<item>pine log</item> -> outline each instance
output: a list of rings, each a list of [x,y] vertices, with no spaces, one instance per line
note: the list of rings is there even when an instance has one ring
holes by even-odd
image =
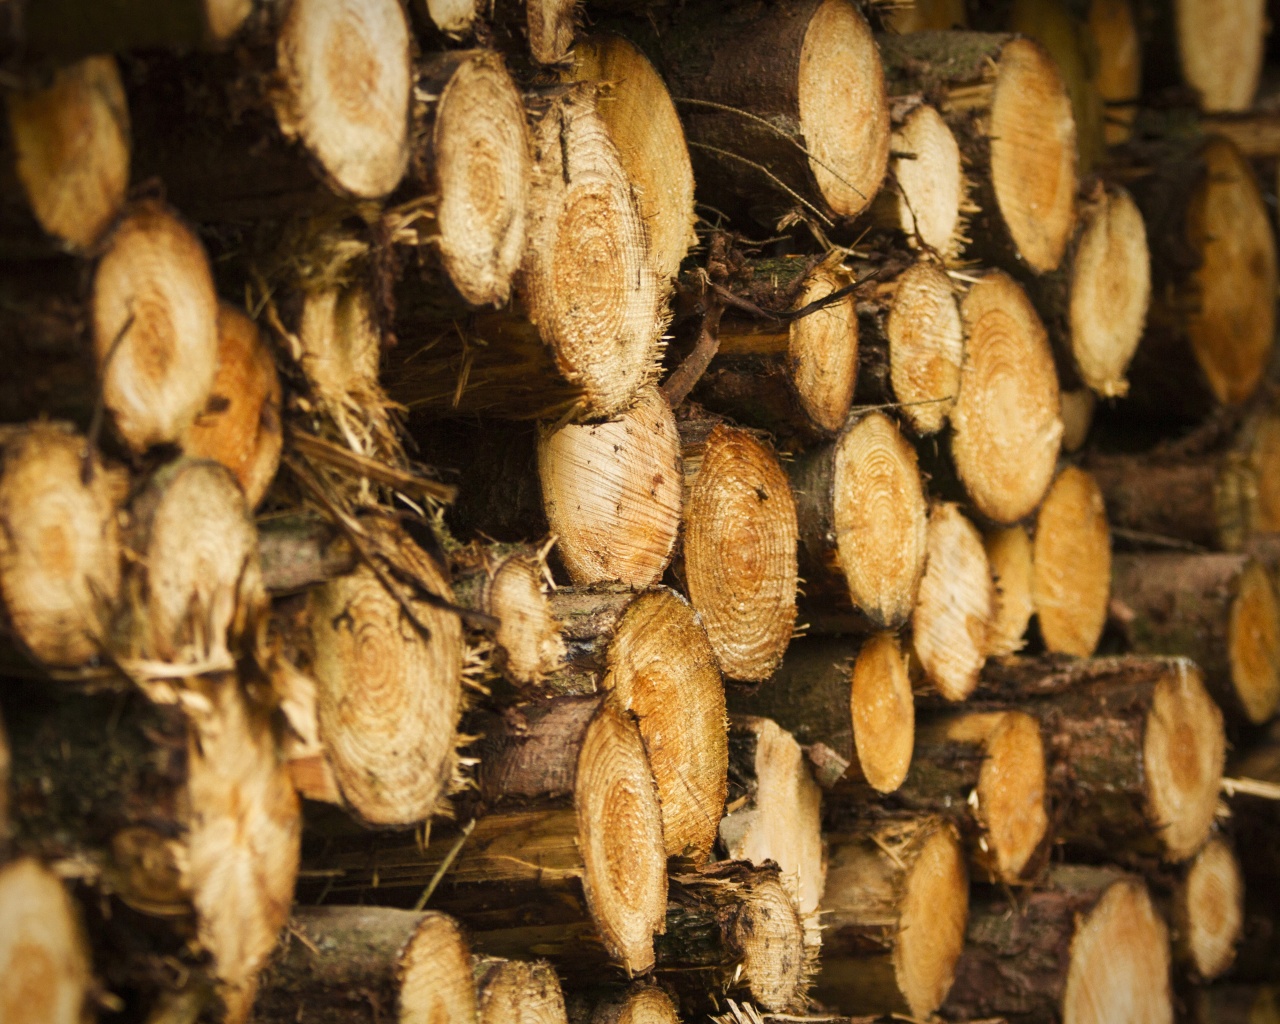
[[[572,993],[569,998],[569,1019],[572,1024],[679,1024],[680,1020],[676,1005],[663,989],[653,984],[637,983],[625,989],[581,992]]]
[[[425,0],[426,13],[434,27],[449,39],[456,39],[464,37],[473,31],[482,14],[482,0]]]
[[[1275,985],[1261,985],[1232,983],[1195,988],[1188,1000],[1187,1019],[1195,1024],[1280,1024],[1280,993]]]
[[[995,585],[995,610],[990,625],[988,640],[990,655],[998,657],[1016,654],[1024,645],[1024,638],[1035,610],[1034,597],[1034,549],[1025,527],[1011,526],[988,532],[984,537],[984,546]]]
[[[1232,966],[1244,923],[1245,884],[1240,864],[1228,842],[1218,835],[1209,840],[1196,856],[1177,875],[1170,890],[1158,893],[1162,898],[1162,908],[1171,928],[1172,949],[1176,964],[1200,982],[1212,981],[1226,974]]]
[[[915,1019],[929,1019],[946,999],[962,947],[968,915],[969,885],[961,846],[954,827],[941,818],[917,815],[897,815],[860,824],[829,836],[831,855],[827,887],[823,899],[825,937],[822,962],[814,990],[817,998],[847,1012],[908,1015]]]
[[[797,206],[827,226],[855,216],[866,208],[881,185],[889,153],[890,127],[880,57],[872,33],[857,7],[846,0],[803,0],[781,7],[750,5],[729,12],[716,4],[678,5],[646,24],[627,25],[638,43],[652,56],[675,96],[689,142],[700,198],[716,208],[732,212],[744,206],[768,224]]]
[[[1198,98],[1200,109],[1209,112],[1246,111],[1252,106],[1261,79],[1268,26],[1265,5],[1252,0],[1235,0],[1210,13],[1195,3],[1175,2],[1156,6],[1162,24],[1172,24],[1177,47],[1163,55],[1166,61],[1175,53],[1182,80]]]
[[[965,357],[956,404],[951,412],[951,454],[960,480],[977,511],[996,523],[1009,525],[1029,515],[1041,501],[1052,480],[1063,431],[1058,380],[1044,326],[1023,290],[1007,275],[997,272],[983,276],[963,301],[961,311],[965,329]]]
[[[729,691],[729,709],[736,715],[755,715],[774,720],[808,748],[823,743],[848,766],[839,774],[862,780],[878,793],[892,793],[903,781],[911,763],[915,732],[914,704],[906,660],[894,634],[880,632],[859,643],[842,638],[804,638],[793,644],[779,669],[770,680],[751,692]]]
[[[1057,1019],[1067,1024],[1113,1020],[1118,1011],[1130,1020],[1168,1023],[1173,1020],[1168,932],[1141,880],[1112,868],[1092,868],[1064,865],[1053,868],[1044,887],[1035,889],[1016,902],[999,889],[974,889],[965,946],[957,965],[955,981],[942,1012],[964,1019],[1000,1017],[1016,1023]]]
[[[235,676],[213,675],[188,683],[183,704],[155,705],[136,690],[104,690],[94,695],[27,687],[9,679],[4,688],[4,712],[12,740],[14,851],[35,856],[92,887],[96,903],[109,898],[117,916],[139,915],[135,938],[100,953],[103,974],[131,987],[145,982],[154,989],[142,998],[153,999],[158,976],[138,947],[155,940],[157,954],[216,984],[228,1021],[243,1021],[253,1000],[258,972],[267,961],[291,904],[301,828],[298,801],[278,760],[266,712],[247,701]]]
[[[821,792],[810,771],[806,758],[793,736],[771,719],[739,715],[732,718],[729,734],[729,787],[726,814],[720,822],[719,839],[729,858],[759,865],[772,861],[779,866],[782,881],[802,917],[817,913],[825,882],[826,859],[821,828]]]
[[[300,1018],[320,1024],[377,1024],[382,1021],[423,1019],[449,1024],[472,1024],[476,1021],[477,999],[469,948],[458,924],[444,915],[383,908],[325,906],[297,908],[292,915],[282,947],[263,976],[259,995],[250,1020],[262,1024]]]
[[[1088,388],[1079,388],[1072,390],[1064,390],[1060,392],[1061,408],[1061,416],[1063,423],[1062,450],[1068,453],[1075,453],[1083,447],[1089,435],[1098,401],[1095,392]]]
[[[573,49],[571,69],[567,73],[569,80],[594,82],[603,90],[598,102],[599,114],[618,152],[622,166],[635,187],[641,216],[649,235],[655,270],[662,285],[675,279],[687,251],[696,242],[693,174],[680,120],[667,88],[648,58],[627,39],[612,33],[600,33],[579,41]]]
[[[917,32],[879,38],[890,96],[919,95],[938,109],[954,133],[971,183],[977,212],[972,215],[970,252],[996,264],[1021,262],[1038,274],[1056,269],[1061,262],[1073,229],[1076,185],[1076,131],[1069,97],[1059,71],[1048,53],[1034,41],[999,34]]]
[[[477,992],[477,1024],[568,1024],[564,994],[554,969],[545,961],[510,960],[476,955],[472,960]]]
[[[288,596],[347,574],[356,568],[359,557],[351,545],[349,538],[328,522],[304,513],[262,519],[258,524],[259,557],[264,587],[272,597]]]
[[[730,679],[757,681],[768,678],[782,659],[796,625],[798,511],[792,488],[773,448],[756,435],[709,418],[689,418],[678,422],[683,460],[684,505],[680,571],[692,605],[702,619],[723,674]]]
[[[871,412],[851,421],[833,444],[809,451],[788,466],[796,501],[801,540],[801,573],[806,582],[805,596],[817,605],[820,614],[837,614],[850,606],[874,629],[891,629],[906,621],[915,605],[926,561],[927,506],[915,450],[903,437],[894,421],[882,412]]]
[[[1141,89],[1142,69],[1142,46],[1133,4],[1128,0],[1091,0],[1085,22],[1097,59],[1094,75],[1094,85],[1105,106],[1103,135],[1106,146],[1122,145],[1131,137]]]
[[[564,64],[569,58],[578,19],[578,0],[494,0],[488,11],[491,30],[497,42],[510,52],[517,50],[527,59],[531,57],[535,65]]]

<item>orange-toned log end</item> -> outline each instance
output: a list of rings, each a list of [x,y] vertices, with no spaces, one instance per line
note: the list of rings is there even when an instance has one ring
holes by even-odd
[[[901,411],[917,434],[933,434],[942,429],[955,405],[960,388],[965,336],[953,285],[945,271],[932,263],[921,261],[908,269],[898,279],[886,326],[889,343],[890,375],[894,396],[901,405]]]
[[[1053,477],[1063,431],[1058,378],[1044,326],[1022,288],[1002,272],[985,275],[961,304],[967,340],[958,399],[950,417],[953,427],[952,453],[959,476],[979,512],[996,522],[1009,525],[1031,513],[1043,497]]]
[[[89,249],[103,236],[122,209],[130,175],[129,118],[126,99],[114,57],[92,57],[53,72],[52,80],[32,91],[7,92],[8,122],[15,155],[15,171],[39,226],[48,234],[78,253]]]
[[[1188,242],[1202,259],[1192,278],[1199,299],[1186,318],[1190,344],[1217,400],[1238,405],[1255,392],[1269,362],[1275,335],[1275,297],[1278,285],[1276,244],[1262,195],[1251,167],[1232,143],[1216,137],[1207,143],[1202,152],[1204,178],[1189,202],[1186,227]]]
[[[139,453],[154,445],[181,442],[207,403],[218,365],[218,305],[209,263],[199,239],[167,207],[153,199],[137,203],[111,233],[94,275],[91,314],[94,353],[106,408],[111,412],[118,432],[131,449]]]
[[[923,103],[908,114],[892,136],[892,173],[898,189],[892,203],[894,225],[926,249],[945,259],[955,257],[963,245],[965,225],[961,210],[966,201],[966,187],[959,147],[949,127],[934,107]]]
[[[93,983],[89,948],[73,903],[55,874],[32,859],[19,859],[0,868],[0,1018],[8,1024],[81,1024],[91,1016],[90,989]]]
[[[553,968],[545,960],[519,961],[476,956],[474,960],[478,1002],[476,1024],[567,1024],[565,1001],[560,982]]]
[[[1198,669],[1188,661],[1180,661],[1178,667],[1163,677],[1157,685],[1146,718],[1143,740],[1147,816],[1160,834],[1166,860],[1183,861],[1194,855],[1210,832],[1217,804],[1225,753],[1223,715],[1205,689]]]
[[[1104,139],[1107,145],[1119,145],[1129,140],[1137,110],[1137,102],[1141,91],[1142,47],[1131,0],[1093,0],[1089,5],[1086,27],[1097,52],[1097,65],[1094,75],[1094,84],[1106,108],[1104,115]]]
[[[613,692],[618,703],[636,716],[658,790],[667,856],[687,858],[699,864],[707,859],[715,841],[727,793],[728,743],[724,687],[713,649],[695,612],[681,595],[663,588],[638,596],[625,610],[608,651],[603,687]]]
[[[1039,723],[1033,716],[1020,712],[1008,712],[1001,715],[984,742],[985,759],[979,772],[976,814],[986,831],[987,859],[994,878],[1011,883],[1020,879],[1050,831],[1046,795],[1046,757]]]
[[[940,827],[925,842],[907,876],[905,897],[899,915],[900,939],[894,950],[894,964],[899,986],[913,1015],[922,1019],[931,1015],[944,1001],[953,979],[955,966],[963,946],[968,906],[968,879],[962,849],[954,831]]]
[[[1201,980],[1212,981],[1230,970],[1243,929],[1245,887],[1240,865],[1230,845],[1223,839],[1216,837],[1210,839],[1190,864],[1175,890],[1172,920],[1175,931],[1175,952],[1188,963]]]
[[[947,700],[962,701],[973,691],[989,650],[991,625],[996,613],[995,587],[980,534],[953,503],[935,503],[929,517],[926,566],[912,620],[914,650],[925,674]]]
[[[258,506],[276,475],[283,443],[282,400],[281,384],[271,354],[253,321],[237,308],[221,302],[218,317],[218,366],[208,402],[185,439],[184,451],[193,457],[213,460],[229,468],[240,485],[250,508]]]
[[[850,700],[854,743],[859,767],[868,784],[878,792],[891,793],[901,785],[910,767],[914,745],[915,725],[914,702],[906,659],[893,633],[876,634],[862,645],[854,664]]]
[[[1027,38],[1016,38],[1005,45],[1000,54],[989,125],[992,182],[999,211],[1020,256],[1033,271],[1043,273],[1057,269],[1064,255],[1074,227],[1076,188],[1076,130],[1070,98],[1056,64],[1043,47]]]
[[[1250,722],[1259,725],[1267,723],[1280,705],[1280,600],[1270,574],[1260,563],[1250,560],[1236,582],[1236,592],[1231,602],[1228,622],[1227,653],[1232,685],[1239,702]]]
[[[276,40],[278,87],[273,96],[277,121],[284,136],[299,139],[336,186],[355,197],[373,199],[388,195],[399,183],[407,167],[409,153],[408,132],[412,76],[409,29],[403,7],[395,0],[300,0],[290,4]]]
[[[791,323],[789,327],[787,353],[791,381],[804,414],[821,430],[834,434],[845,423],[853,398],[857,375],[859,338],[856,305],[853,295],[847,296]],[[795,304],[798,309],[826,297],[851,283],[849,275],[835,267],[825,265],[814,269],[807,278]]]
[[[984,545],[996,587],[996,614],[991,627],[990,644],[992,656],[1005,656],[1017,653],[1023,647],[1025,635],[1034,611],[1034,563],[1032,541],[1021,525],[994,530],[985,536]]]
[[[1210,5],[1196,0],[1176,0],[1173,4],[1179,61],[1185,82],[1199,94],[1201,109],[1212,112],[1246,111],[1252,105],[1261,77],[1267,31],[1267,5],[1261,0],[1230,0]]]
[[[1095,651],[1106,622],[1111,582],[1111,538],[1102,494],[1091,474],[1074,466],[1063,469],[1048,493],[1037,515],[1033,562],[1033,596],[1041,634],[1049,651],[1087,657]]]
[[[798,528],[795,503],[788,480],[774,452],[765,443],[747,431],[716,424],[704,438],[684,444],[686,493],[683,537],[684,570],[690,600],[701,617],[724,676],[741,681],[764,681],[777,668],[791,639],[796,618]]]
[[[1064,1024],[1101,1024],[1119,1019],[1166,1024],[1174,1019],[1169,977],[1170,959],[1168,931],[1141,881],[1124,880],[1114,883],[1078,925],[1072,939],[1061,1013]]]
[[[8,626],[21,644],[38,660],[54,667],[76,667],[102,653],[107,639],[107,625],[120,591],[122,554],[117,505],[124,485],[91,454],[88,441],[69,428],[55,424],[37,423],[21,431],[3,447],[0,467],[0,591]]]
[[[679,436],[672,412],[656,388],[644,389],[631,409],[614,419],[599,424],[569,424],[543,434],[538,441],[538,467],[544,506],[552,533],[559,537],[558,550],[571,580],[578,585],[615,581],[641,588],[656,584],[669,564],[679,530],[682,498],[682,477]]]
[[[675,1005],[670,998],[662,989],[652,985],[637,985],[619,997],[606,999],[595,1005],[587,1024],[680,1024],[680,1018]]]

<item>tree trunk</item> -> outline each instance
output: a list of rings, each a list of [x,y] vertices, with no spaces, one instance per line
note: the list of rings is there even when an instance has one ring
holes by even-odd
[[[568,1024],[564,994],[558,977],[550,964],[542,960],[528,961],[476,956],[473,960],[478,1005],[477,1024]]]

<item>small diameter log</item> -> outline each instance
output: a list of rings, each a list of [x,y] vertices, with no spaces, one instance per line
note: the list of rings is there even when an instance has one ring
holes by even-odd
[[[462,38],[472,31],[477,21],[481,16],[481,0],[425,0],[426,12],[435,28],[451,38]]]
[[[984,535],[984,546],[995,583],[995,613],[990,625],[989,648],[992,656],[998,657],[1016,654],[1024,645],[1024,638],[1035,610],[1034,597],[1034,548],[1026,530],[1019,525],[995,530]]]
[[[1207,982],[1222,976],[1231,968],[1244,923],[1245,884],[1240,865],[1229,843],[1219,836],[1210,839],[1175,881],[1167,906],[1166,916],[1171,924],[1174,959],[1198,980]]]
[[[1112,577],[1111,538],[1102,494],[1089,472],[1070,466],[1063,469],[1049,490],[1037,514],[1033,558],[1033,597],[1040,634],[1048,651],[1084,657],[1094,654],[1107,619]]]
[[[1178,62],[1184,82],[1198,95],[1201,109],[1210,112],[1247,111],[1252,105],[1260,83],[1268,26],[1265,5],[1252,0],[1235,0],[1211,12],[1194,3],[1177,0],[1161,5],[1163,17],[1173,16]]]
[[[767,679],[781,661],[795,629],[797,583],[797,508],[787,476],[768,442],[745,430],[730,427],[711,419],[686,419],[679,424],[683,458],[684,508],[681,569],[690,601],[702,620],[724,676],[748,682]]]
[[[991,629],[997,614],[997,592],[981,536],[954,503],[935,503],[929,513],[926,550],[926,566],[911,619],[913,649],[924,675],[948,701],[963,701],[975,688],[979,674],[991,650]]]
[[[947,996],[964,941],[968,913],[969,883],[962,849],[954,827],[941,818],[916,815],[894,815],[831,834],[828,882],[823,901],[824,949],[814,993],[819,1000],[852,1013],[909,1014],[912,1019],[930,1019]]]
[[[209,263],[199,239],[167,207],[154,200],[144,200],[131,208],[109,236],[94,275],[91,312],[93,348],[105,404],[123,441],[136,453],[155,445],[181,442],[208,401],[218,365],[218,308]]]
[[[546,961],[509,960],[476,955],[472,960],[477,996],[477,1024],[568,1024],[564,996],[559,979],[554,970]]]
[[[1103,136],[1107,146],[1123,144],[1131,137],[1141,89],[1142,69],[1142,46],[1131,0],[1090,0],[1085,25],[1097,56],[1093,79],[1094,86],[1105,106]]]
[[[1033,889],[1014,902],[1005,890],[976,888],[972,898],[964,951],[956,965],[956,979],[942,1012],[962,1020],[997,1016],[1016,1022],[1062,1020],[1064,1024],[1100,1024],[1121,1011],[1128,1020],[1167,1024],[1173,1020],[1168,932],[1141,880],[1112,868],[1093,868],[1064,865],[1052,868],[1045,887]]]
[[[893,96],[919,95],[938,109],[955,135],[972,187],[972,197],[977,207],[968,233],[976,245],[969,246],[995,263],[1021,261],[1036,274],[1051,271],[1060,265],[1073,229],[1076,186],[1076,132],[1069,95],[1054,61],[1040,45],[1028,39],[994,34],[938,32],[916,32],[905,35],[879,37],[889,94]]]
[[[280,381],[270,349],[266,346],[256,325],[240,310],[224,302],[219,304],[218,327],[217,369],[208,400],[182,444],[185,452],[192,457],[217,461],[232,471],[251,509],[260,504],[276,474],[283,444],[282,394]]]
[[[652,984],[637,984],[622,992],[612,992],[598,996],[576,993],[571,997],[570,1020],[575,1024],[681,1024],[676,1005],[664,990]]]
[[[859,644],[846,639],[804,638],[793,644],[775,675],[752,693],[730,691],[729,708],[736,715],[758,715],[775,720],[807,747],[822,743],[849,766],[842,774],[863,780],[876,792],[889,793],[897,789],[907,774],[914,745],[914,703],[906,659],[894,634],[878,633]]]
[[[917,601],[917,591],[925,568],[927,505],[914,448],[905,440],[894,421],[883,413],[871,412],[851,422],[833,444],[808,452],[789,467],[797,508],[807,598],[837,610],[848,602],[875,629],[892,628],[906,621]]]
[[[1075,453],[1082,448],[1089,435],[1098,401],[1095,392],[1088,388],[1080,388],[1072,390],[1064,390],[1060,392],[1061,406],[1061,416],[1063,423],[1062,450],[1068,453]]]
[[[0,222],[5,225],[6,247],[30,236],[27,227],[32,216],[41,233],[59,246],[81,254],[91,249],[109,229],[124,205],[130,166],[129,113],[115,58],[99,55],[59,69],[30,89],[6,91],[8,144],[0,151],[12,167],[0,172],[0,180],[15,176],[28,208],[16,210],[8,187]],[[39,242],[31,247],[30,256],[39,253]]]
[[[729,731],[729,786],[727,812],[720,823],[719,839],[730,859],[762,864],[771,860],[779,866],[782,880],[802,916],[816,913],[825,884],[826,862],[821,826],[821,791],[812,776],[805,756],[795,738],[770,719],[735,715]]]
[[[0,866],[0,1007],[8,1024],[80,1024],[92,1018],[91,1000],[94,983],[90,950],[77,910],[58,875],[32,858],[25,858]]]
[[[960,390],[961,370],[965,349],[965,335],[952,281],[943,269],[923,259],[906,270],[894,282],[892,299],[881,332],[887,343],[892,392],[903,416],[918,435],[934,434],[940,431],[953,411]]]
[[[1053,478],[1063,430],[1060,414],[1059,383],[1045,329],[1024,291],[1008,275],[998,272],[985,275],[970,291],[961,305],[966,341],[966,353],[957,400],[951,412],[952,429],[951,452],[960,481],[979,513],[997,523],[1010,525],[1031,513],[1041,501]]]
[[[640,213],[649,235],[654,267],[662,286],[674,279],[690,246],[695,244],[694,179],[680,118],[664,83],[646,56],[630,42],[617,34],[601,33],[581,41],[573,48],[570,80],[597,83],[602,89],[597,108],[629,179],[635,184]]]
[[[68,668],[82,665],[102,655],[109,641],[109,623],[120,592],[123,554],[119,526],[119,503],[126,485],[118,471],[104,467],[87,440],[63,425],[39,422],[2,441],[0,471],[0,588],[7,630],[36,659],[48,666]]]
[[[716,4],[685,5],[654,30],[637,25],[637,36],[649,48],[678,102],[693,158],[700,196],[721,210],[745,205],[772,224],[780,213],[799,205],[828,225],[855,216],[867,207],[881,185],[889,154],[890,128],[880,55],[868,25],[856,6],[846,0],[806,0],[783,8],[746,8],[728,13]]]
[[[530,56],[537,65],[563,64],[569,59],[578,20],[578,0],[495,0],[491,6],[490,19],[494,32],[509,51],[520,50],[526,64]]]
[[[384,1021],[428,1020],[442,1024],[476,1024],[477,1000],[470,952],[459,925],[443,913],[422,913],[381,907],[299,906],[291,918],[281,947],[266,973],[250,1021],[265,1023],[300,1018],[320,1024],[377,1024]]]
[[[1233,725],[1266,723],[1280,704],[1280,597],[1266,568],[1244,555],[1216,554],[1143,553],[1116,555],[1113,573],[1113,587],[1116,615],[1130,649],[1139,654],[1167,654],[1188,657],[1202,669],[1206,685]]]

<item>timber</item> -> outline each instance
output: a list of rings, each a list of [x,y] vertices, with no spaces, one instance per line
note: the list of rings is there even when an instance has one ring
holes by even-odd
[[[995,613],[990,626],[989,643],[992,656],[1004,656],[1017,653],[1024,646],[1027,630],[1035,610],[1034,595],[1035,577],[1033,544],[1024,526],[1012,526],[991,531],[984,536],[984,545],[996,589]]]
[[[1215,835],[1185,867],[1174,884],[1166,915],[1171,924],[1175,962],[1187,967],[1194,977],[1204,982],[1212,981],[1226,974],[1233,964],[1237,945],[1243,932],[1245,888],[1241,867],[1229,842]]]
[[[477,1024],[568,1024],[564,996],[559,979],[550,964],[542,960],[529,961],[477,956],[473,958],[473,972],[476,980],[477,1000]]]

